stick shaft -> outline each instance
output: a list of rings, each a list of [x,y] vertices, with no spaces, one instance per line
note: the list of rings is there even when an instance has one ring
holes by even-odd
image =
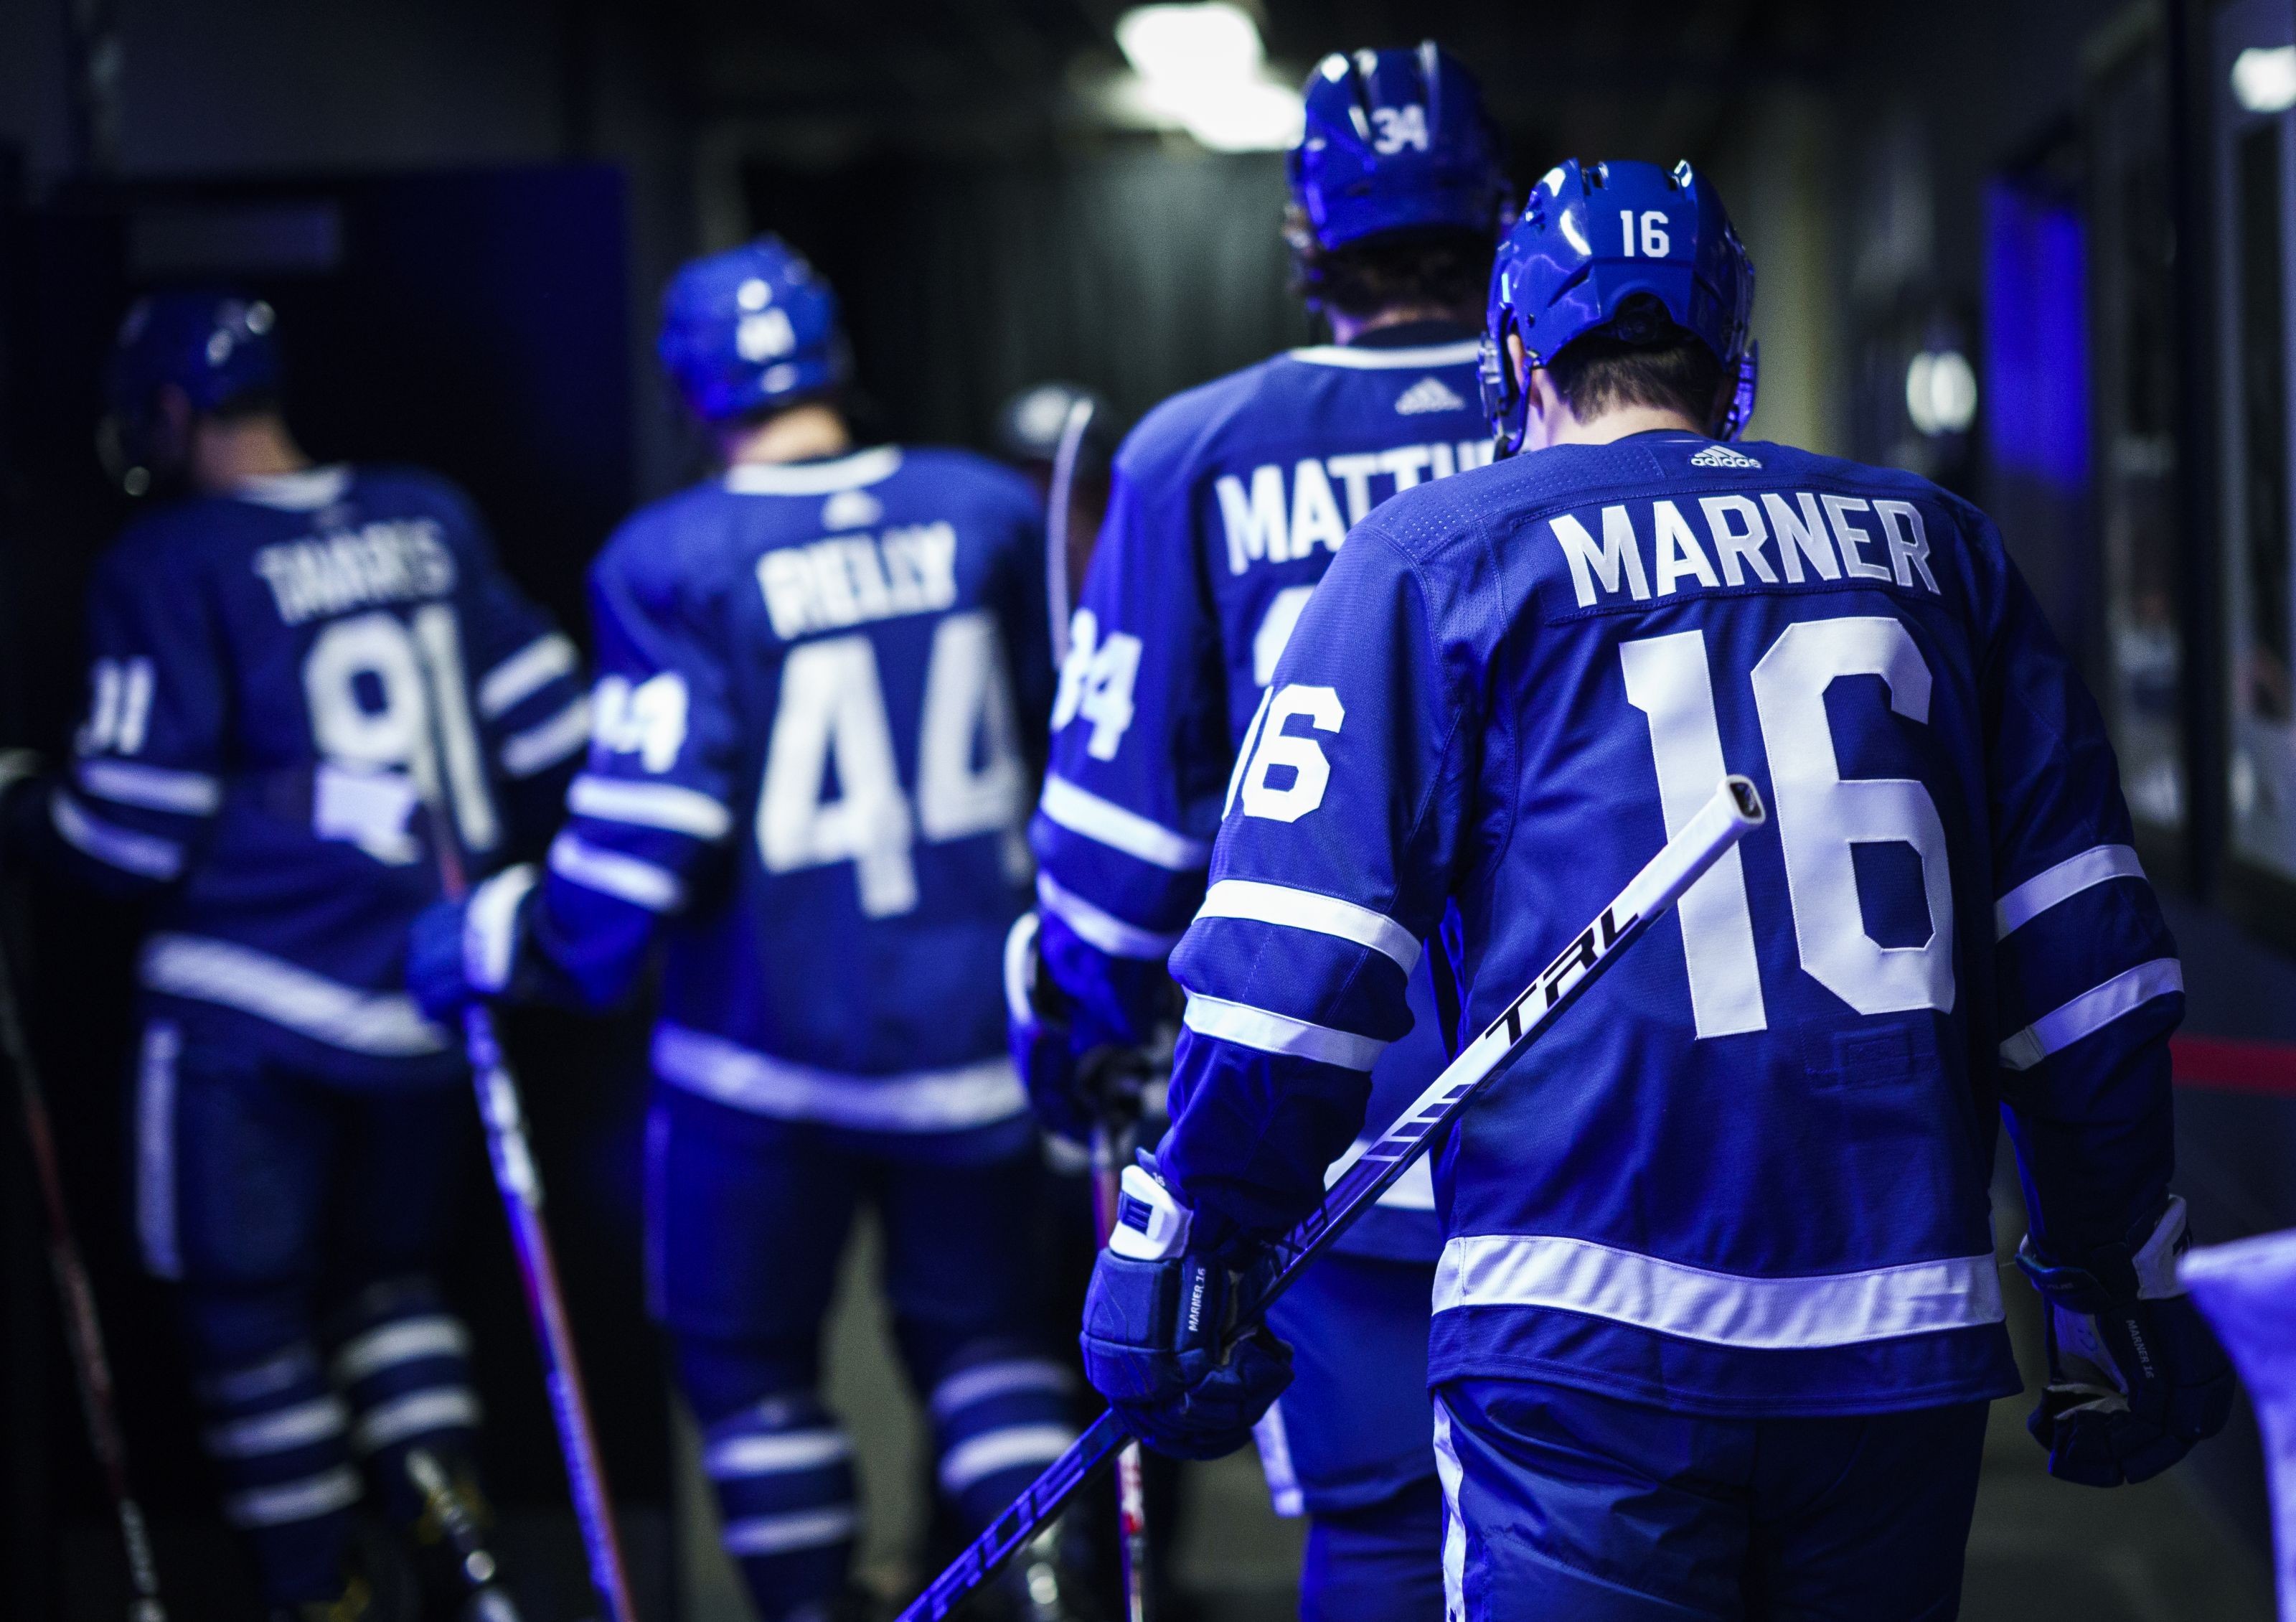
[[[1047,500],[1046,566],[1049,626],[1054,665],[1064,664],[1069,650],[1069,624],[1073,595],[1069,556],[1070,509],[1075,472],[1086,432],[1095,410],[1092,399],[1078,397],[1070,407],[1054,454]]]
[[[1748,779],[1733,776],[1611,902],[1360,1156],[1346,1165],[1316,1209],[1275,1245],[1279,1269],[1251,1313],[1234,1327],[1238,1337],[1256,1328],[1267,1308],[1429,1147],[1434,1137],[1580,996],[1729,849],[1766,819],[1759,800]],[[1011,1555],[1037,1534],[1123,1445],[1126,1436],[1112,1410],[1105,1412],[901,1614],[898,1622],[937,1622],[988,1580]]]
[[[61,1303],[62,1324],[89,1443],[113,1504],[124,1546],[133,1594],[129,1613],[137,1622],[166,1622],[147,1520],[130,1484],[124,1432],[119,1419],[114,1382],[89,1275],[70,1216],[45,1091],[22,1026],[4,949],[0,949],[0,1041],[17,1075],[29,1145],[44,1209],[49,1261]]]
[[[1137,1441],[1128,1441],[1118,1451],[1115,1469],[1118,1516],[1119,1574],[1127,1622],[1146,1622],[1149,1611],[1147,1590],[1149,1552],[1143,1460]],[[1103,1120],[1094,1126],[1091,1146],[1097,1244],[1105,1247],[1114,1226],[1119,1199],[1119,1169],[1115,1131]]]

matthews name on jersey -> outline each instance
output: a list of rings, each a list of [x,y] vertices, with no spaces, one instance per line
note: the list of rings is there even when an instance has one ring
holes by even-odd
[[[769,1116],[898,1133],[948,1132],[1003,1124],[1025,1133],[1025,1097],[1004,1054],[999,969],[1003,935],[1026,903],[1027,852],[1021,834],[1032,751],[1051,682],[1040,582],[1042,513],[1021,477],[966,453],[886,446],[824,462],[748,465],[642,510],[621,527],[592,568],[591,590],[601,671],[590,762],[568,792],[569,822],[551,849],[537,931],[548,958],[596,1004],[619,999],[636,980],[658,918],[672,918],[653,1062],[664,1083]],[[504,893],[496,921],[507,926],[519,897]]]
[[[459,1067],[460,1046],[398,990],[407,923],[440,893],[429,804],[442,804],[465,860],[488,866],[552,799],[589,733],[575,648],[506,579],[466,500],[439,479],[414,471],[333,466],[250,481],[234,494],[178,502],[135,523],[100,562],[91,592],[92,700],[67,784],[48,801],[54,830],[99,877],[134,886],[167,885],[140,962],[141,986],[185,1027],[215,1031],[334,1079],[389,1081]]]
[[[1534,1377],[1706,1414],[1875,1412],[2015,1392],[1988,1207],[1997,1105],[2006,1108],[2044,1251],[2078,1255],[2119,1242],[2163,1207],[2169,1172],[2166,1035],[2182,1012],[2180,968],[2132,842],[2102,723],[1983,515],[1923,481],[1783,448],[1663,433],[1542,450],[1398,497],[1360,524],[1296,630],[1246,737],[1211,871],[1211,897],[1171,961],[1189,996],[1161,1163],[1185,1203],[1252,1233],[1278,1231],[1309,1209],[1364,1117],[1367,1071],[1406,1027],[1405,971],[1450,903],[1471,1029],[1488,1022],[1730,772],[1751,776],[1775,813],[1471,1111],[1443,1147],[1435,1181],[1447,1239],[1437,1279],[1430,1378]]]

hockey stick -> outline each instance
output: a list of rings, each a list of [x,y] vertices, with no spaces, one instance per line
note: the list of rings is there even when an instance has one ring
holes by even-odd
[[[1070,506],[1076,467],[1085,434],[1095,411],[1095,402],[1087,396],[1080,396],[1070,403],[1054,456],[1047,499],[1046,557],[1047,605],[1054,667],[1065,664],[1069,649],[1069,623],[1073,589],[1069,575]]]
[[[124,1433],[119,1419],[115,1389],[89,1276],[70,1219],[45,1093],[20,1016],[4,944],[0,944],[0,1041],[18,1077],[28,1140],[45,1210],[49,1256],[91,1449],[103,1477],[119,1521],[134,1596],[128,1608],[132,1622],[167,1622],[148,1524],[130,1484]]]
[[[592,1581],[608,1622],[636,1622],[604,1472],[542,1206],[543,1193],[526,1132],[518,1088],[500,1050],[488,1007],[475,1000],[464,1009],[464,1042],[493,1169],[516,1254]],[[430,806],[442,890],[447,900],[460,902],[467,893],[465,877],[442,803],[434,800]]]
[[[1149,1552],[1143,1460],[1137,1441],[1129,1441],[1118,1451],[1115,1467],[1117,1491],[1119,1574],[1125,1606],[1125,1622],[1146,1622]],[[1120,1200],[1120,1169],[1116,1128],[1104,1117],[1094,1126],[1090,1148],[1097,1242],[1104,1249],[1117,1223]]]
[[[1759,795],[1748,778],[1732,775],[1611,903],[1331,1184],[1320,1206],[1274,1247],[1278,1267],[1250,1316],[1235,1326],[1238,1337],[1256,1328],[1267,1307],[1429,1148],[1431,1140],[1567,1009],[1709,869],[1766,818]],[[899,1616],[898,1622],[938,1622],[989,1580],[1010,1557],[1046,1527],[1103,1465],[1131,1439],[1112,1410],[1104,1412]]]

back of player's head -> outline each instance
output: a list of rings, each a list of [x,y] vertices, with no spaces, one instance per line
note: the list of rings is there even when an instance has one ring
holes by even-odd
[[[141,296],[129,307],[119,328],[106,377],[107,417],[103,439],[104,456],[114,474],[138,492],[150,483],[152,464],[181,450],[160,446],[163,398],[173,390],[192,416],[218,416],[275,408],[281,375],[275,314],[269,303],[235,292],[209,288],[162,290]]]
[[[1430,40],[1413,49],[1332,54],[1312,71],[1306,84],[1304,136],[1286,160],[1292,202],[1286,225],[1305,290],[1314,301],[1355,314],[1395,303],[1453,303],[1456,287],[1468,283],[1479,297],[1492,243],[1504,222],[1505,191],[1502,140],[1485,111],[1480,86],[1462,62]]]
[[[832,391],[845,382],[850,367],[834,292],[800,253],[770,233],[739,247],[689,261],[674,276],[664,293],[658,355],[690,410],[706,423],[722,423],[775,410]]]
[[[1510,334],[1520,340],[1529,366],[1545,366],[1578,416],[1620,404],[1679,405],[1702,423],[1726,379],[1733,384],[1733,399],[1717,428],[1720,438],[1734,438],[1752,415],[1756,362],[1749,332],[1754,289],[1754,268],[1713,185],[1683,161],[1668,169],[1648,162],[1621,161],[1586,165],[1573,159],[1544,176],[1498,249],[1489,287],[1482,365],[1485,407],[1504,454],[1519,449],[1525,431],[1524,396],[1505,350]]]

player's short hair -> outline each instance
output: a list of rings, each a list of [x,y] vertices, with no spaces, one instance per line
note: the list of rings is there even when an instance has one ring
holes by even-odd
[[[1283,233],[1294,254],[1295,290],[1314,298],[1323,307],[1358,319],[1398,307],[1423,306],[1480,313],[1485,301],[1496,245],[1487,233],[1448,227],[1390,232],[1326,249],[1317,241],[1303,210],[1295,204],[1287,209]]]
[[[1713,421],[1723,379],[1722,364],[1707,343],[1672,322],[1654,299],[1630,299],[1612,323],[1572,341],[1546,364],[1550,381],[1582,423],[1610,410],[1633,406],[1677,410],[1703,428]]]
[[[267,416],[284,415],[284,403],[282,391],[275,386],[264,385],[240,391],[198,414],[210,420],[225,424],[243,423]]]

